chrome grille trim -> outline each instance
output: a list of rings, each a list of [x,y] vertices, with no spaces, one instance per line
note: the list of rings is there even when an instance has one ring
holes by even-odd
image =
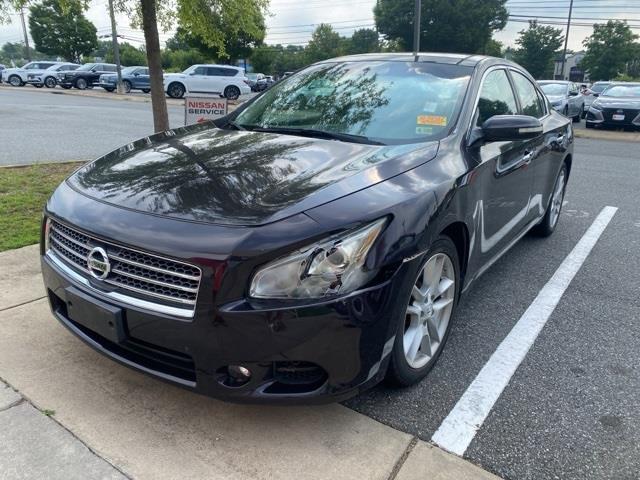
[[[188,309],[163,305],[124,295],[117,292],[106,292],[95,289],[86,278],[79,274],[74,270],[68,267],[66,262],[58,258],[58,257],[51,248],[45,255],[48,260],[52,263],[54,267],[64,274],[73,281],[91,291],[101,296],[106,297],[123,304],[176,317],[186,318],[187,319],[193,318],[194,312],[191,308]]]
[[[104,248],[111,263],[111,269],[108,277],[100,281],[118,288],[119,292],[104,292],[95,288],[100,294],[117,293],[121,301],[129,304],[140,305],[140,301],[145,304],[145,308],[164,312],[177,310],[184,318],[186,309],[176,305],[189,306],[188,317],[193,317],[199,289],[202,272],[199,267],[176,260],[137,250],[97,238],[79,231],[52,218],[48,237],[49,245],[48,256],[58,261],[57,265],[63,263],[86,276],[84,284],[91,286],[89,279],[92,275],[87,265],[90,252],[94,247],[100,246]],[[163,301],[176,306],[155,303],[158,301]],[[150,297],[148,301],[137,296]],[[149,308],[153,304],[157,308]]]

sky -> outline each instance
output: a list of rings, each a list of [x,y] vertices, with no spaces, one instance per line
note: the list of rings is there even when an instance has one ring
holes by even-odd
[[[271,44],[279,43],[304,45],[308,40],[316,24],[329,22],[342,36],[349,36],[357,28],[373,27],[374,23],[372,10],[376,0],[271,0],[270,14],[267,18],[267,32],[266,43]],[[568,48],[576,51],[582,49],[582,41],[591,34],[593,27],[579,24],[591,25],[597,21],[605,21],[610,18],[627,19],[634,25],[639,26],[634,31],[640,35],[640,0],[574,0],[574,8],[573,15],[576,25],[572,25],[569,37]],[[508,0],[507,5],[511,18],[506,28],[493,36],[507,46],[513,46],[519,31],[526,28],[527,20],[537,17],[548,22],[555,22],[564,32],[570,0]],[[107,0],[91,0],[89,9],[86,15],[96,26],[99,35],[107,35],[111,32],[107,8]],[[0,25],[0,43],[22,41],[22,32],[19,15],[14,14],[10,25]],[[127,18],[123,16],[117,16],[118,32],[125,36],[126,40],[135,45],[141,44],[143,36],[142,32],[132,29]],[[161,40],[165,40],[171,36],[172,32],[161,33]]]

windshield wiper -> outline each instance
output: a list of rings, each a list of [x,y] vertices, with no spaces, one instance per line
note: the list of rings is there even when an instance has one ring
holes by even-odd
[[[232,121],[227,122],[227,125],[230,126],[234,127],[237,130],[242,131],[246,131],[247,129],[239,124],[232,120]]]
[[[252,131],[271,133],[278,133],[303,136],[317,138],[329,139],[347,142],[374,145],[385,145],[384,143],[371,139],[365,136],[342,133],[321,130],[317,129],[286,127],[265,127],[249,126],[246,128]]]

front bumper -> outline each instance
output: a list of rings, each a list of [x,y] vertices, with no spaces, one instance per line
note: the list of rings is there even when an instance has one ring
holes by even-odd
[[[397,325],[389,319],[397,319],[401,306],[397,295],[409,264],[403,264],[395,274],[381,284],[337,300],[299,307],[256,310],[243,301],[217,308],[212,312],[208,309],[198,309],[193,319],[187,320],[153,312],[105,298],[97,287],[76,281],[49,253],[42,257],[43,277],[52,312],[61,323],[82,340],[101,353],[123,364],[161,379],[206,395],[232,401],[276,403],[323,403],[343,400],[379,382],[384,376]],[[122,334],[116,342],[86,326],[85,318],[73,320],[69,314],[72,299],[79,295],[87,299],[90,313],[94,303],[120,312]],[[251,370],[251,380],[239,386],[229,375],[229,365],[239,365]]]
[[[601,110],[593,108],[590,108],[586,117],[586,124],[590,126],[598,126],[615,127],[640,128],[640,110],[626,109],[605,109]]]

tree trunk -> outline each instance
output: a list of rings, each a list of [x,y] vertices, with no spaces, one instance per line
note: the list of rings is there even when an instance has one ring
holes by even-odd
[[[162,65],[156,14],[156,0],[141,0],[141,5],[143,25],[146,47],[146,51],[150,77],[151,97],[155,132],[161,132],[169,129],[169,121],[165,94],[163,86]]]

